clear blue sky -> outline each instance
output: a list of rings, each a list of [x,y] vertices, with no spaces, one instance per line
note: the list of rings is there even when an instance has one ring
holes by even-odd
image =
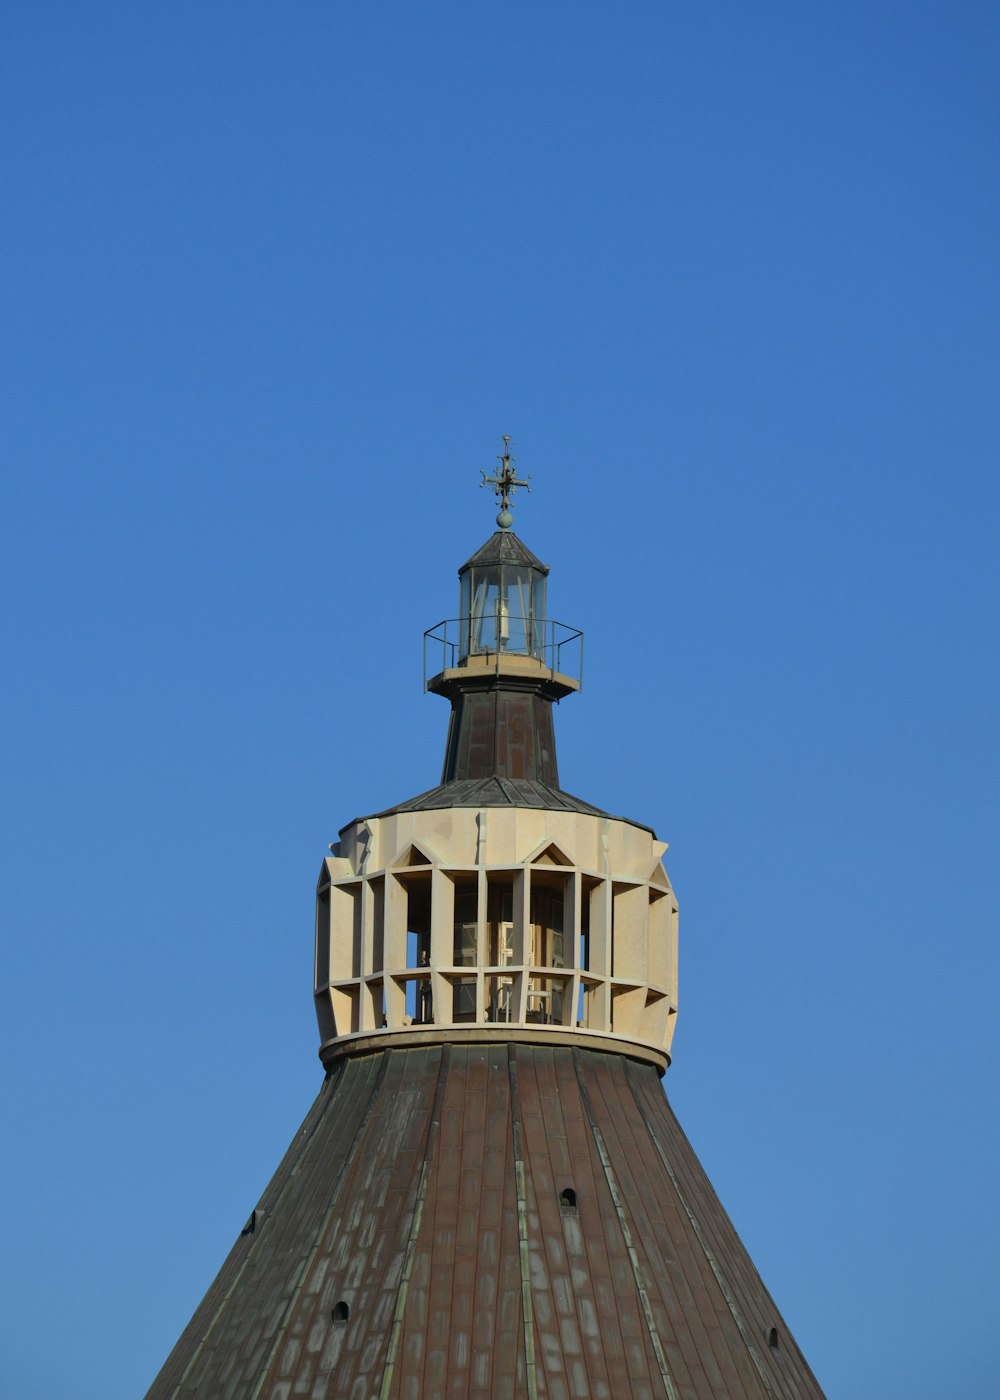
[[[456,610],[456,568],[493,528],[479,476],[508,432],[536,491],[518,500],[518,533],[551,566],[550,611],[587,631],[585,691],[558,710],[561,777],[568,790],[656,827],[682,904],[682,1006],[668,1090],[682,1122],[831,1400],[991,1400],[996,1394],[998,1259],[997,547],[1000,348],[1000,9],[989,3],[505,3],[8,3],[0,16],[3,711],[4,1129],[3,1392],[19,1400],[128,1400],[144,1391],[207,1286],[320,1085],[310,987],[314,877],[340,825],[437,782],[448,712],[420,689],[421,631]]]

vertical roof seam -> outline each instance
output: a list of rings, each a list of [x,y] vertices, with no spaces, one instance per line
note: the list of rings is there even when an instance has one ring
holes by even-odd
[[[597,1124],[588,1090],[580,1069],[577,1049],[572,1049],[572,1055],[582,1104],[593,1135],[626,1247],[647,1327],[661,1374],[668,1400],[681,1400],[669,1371],[663,1346],[653,1315],[638,1256],[625,1213],[617,1181],[601,1131]]]
[[[519,1254],[525,1348],[525,1364],[529,1400],[538,1400],[537,1371],[534,1347],[534,1326],[527,1227],[527,1202],[518,1070],[516,1045],[508,1045],[508,1071],[511,1095],[511,1117],[517,1203]]]
[[[379,1400],[388,1400],[403,1324],[417,1241],[420,1233],[428,1179],[439,1136],[445,1085],[450,1067],[451,1045],[444,1045],[442,1049],[434,1098],[429,1119],[410,1228],[408,1235],[387,1350],[379,1391]]]
[[[175,1400],[202,1354],[254,1253],[252,1246],[255,1241],[251,1241],[236,1273],[225,1292],[217,1308],[172,1391],[169,1400]],[[319,1129],[328,1106],[335,1096],[336,1085],[343,1076],[343,1070],[337,1075],[328,1074],[324,1082],[322,1092],[328,1096],[322,1110],[318,1115],[300,1149],[299,1159],[307,1152],[309,1144]],[[297,1168],[292,1167],[273,1205],[269,1205],[263,1224],[267,1224],[268,1220],[284,1197],[296,1175]]]
[[[775,1392],[768,1377],[741,1312],[698,1219],[689,1203],[658,1136],[648,1118],[626,1067],[626,1078],[641,1119],[674,1189],[705,1256],[767,1393],[772,1399],[776,1400]]]
[[[261,1367],[248,1400],[258,1400],[285,1336],[286,1325],[298,1300],[312,1264],[317,1254],[336,1206],[343,1184],[365,1137],[367,1128],[379,1097],[389,1060],[388,1053],[384,1050],[361,1124],[358,1129],[350,1152],[341,1163],[331,1194],[329,1204],[311,1247],[299,1267],[280,1322],[275,1332],[274,1339]]]

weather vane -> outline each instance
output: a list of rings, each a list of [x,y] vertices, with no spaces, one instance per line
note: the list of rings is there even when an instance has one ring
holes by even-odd
[[[492,477],[481,471],[482,478],[481,487],[492,486],[501,509],[496,518],[497,525],[502,529],[509,529],[514,521],[510,508],[510,500],[517,488],[522,487],[530,492],[530,476],[524,479],[519,478],[513,464],[515,460],[509,453],[510,435],[503,435],[504,452],[496,455],[501,464],[501,468]]]

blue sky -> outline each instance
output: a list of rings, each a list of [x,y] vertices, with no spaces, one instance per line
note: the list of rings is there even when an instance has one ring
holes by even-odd
[[[313,885],[326,845],[345,822],[431,787],[439,777],[447,708],[421,691],[421,631],[457,609],[456,568],[492,530],[492,501],[476,486],[507,432],[535,490],[518,498],[517,531],[551,567],[550,612],[587,632],[585,690],[558,711],[561,779],[569,791],[656,827],[681,901],[681,1012],[667,1092],[830,1400],[993,1397],[1000,1232],[996,1070],[997,906],[998,120],[999,12],[989,4],[485,3],[79,5],[9,0],[0,19],[2,508],[4,792],[0,893],[8,989],[3,1027],[5,1391],[21,1400],[125,1400],[144,1391],[223,1259],[321,1082],[310,993]]]

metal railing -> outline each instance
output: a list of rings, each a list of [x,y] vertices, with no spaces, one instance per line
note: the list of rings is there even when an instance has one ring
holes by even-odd
[[[431,676],[456,667],[469,657],[512,656],[533,657],[554,672],[569,677],[582,687],[583,655],[583,632],[555,620],[527,618],[507,613],[500,619],[492,613],[482,616],[447,619],[424,632],[424,688]]]

